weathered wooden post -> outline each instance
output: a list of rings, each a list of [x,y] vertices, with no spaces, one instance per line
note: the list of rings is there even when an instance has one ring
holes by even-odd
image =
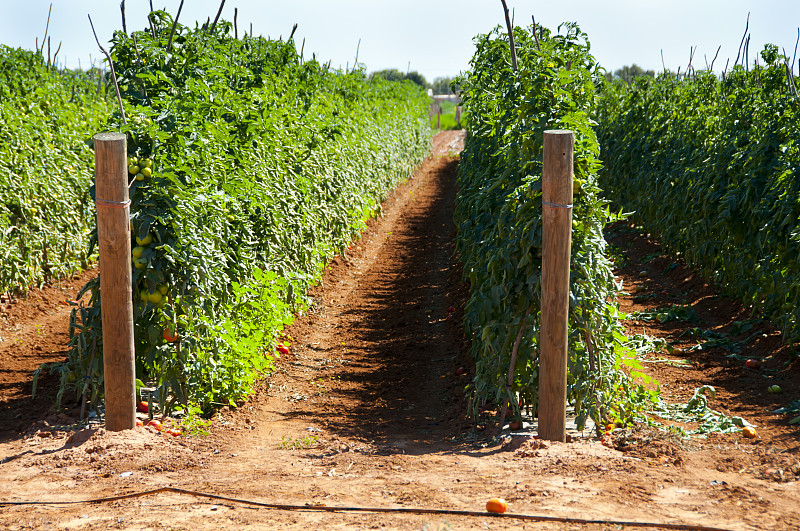
[[[130,231],[126,136],[120,133],[103,133],[94,135],[97,220],[99,245],[99,267],[101,298],[101,318],[102,324],[106,428],[113,431],[135,428],[135,378]]]
[[[544,147],[542,185],[543,195],[543,238],[541,290],[542,294],[541,309],[540,369],[538,419],[538,434],[541,439],[565,442],[566,438],[566,400],[569,278],[573,189],[573,162],[574,132],[567,130],[550,130],[544,132]]]

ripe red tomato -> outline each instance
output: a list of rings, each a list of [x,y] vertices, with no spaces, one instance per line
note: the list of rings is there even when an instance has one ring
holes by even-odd
[[[142,421],[137,419],[135,423],[136,426],[139,427],[143,426],[143,422]]]
[[[138,412],[144,413],[148,413],[149,409],[148,402],[144,401],[140,401],[137,405],[136,410]]]
[[[761,367],[761,361],[756,359],[748,359],[745,364],[747,368],[754,369],[760,369]]]
[[[168,327],[164,328],[164,329],[162,333],[162,336],[166,342],[175,342],[178,338],[178,334],[176,329],[174,332]]]
[[[159,420],[153,419],[147,423],[147,426],[150,426],[154,428],[158,431],[162,431],[162,424]]]
[[[281,354],[285,355],[289,353],[289,348],[282,343],[278,343],[277,348],[278,352]]]

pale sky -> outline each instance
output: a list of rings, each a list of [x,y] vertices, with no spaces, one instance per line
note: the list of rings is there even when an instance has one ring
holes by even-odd
[[[314,52],[321,61],[332,60],[333,67],[352,65],[360,38],[359,63],[364,63],[369,71],[391,68],[417,70],[431,82],[436,76],[452,76],[467,68],[473,52],[472,38],[504,22],[500,0],[227,0],[221,18],[233,21],[234,7],[238,7],[239,32],[247,31],[252,21],[254,34],[286,38],[295,22],[299,24],[295,37],[298,48],[305,37],[305,57]],[[590,40],[595,58],[609,71],[634,62],[647,69],[662,70],[661,51],[668,69],[687,68],[690,47],[697,46],[694,67],[703,67],[711,61],[719,45],[723,46],[714,68],[720,70],[729,56],[732,64],[750,11],[750,62],[768,41],[776,44],[792,57],[800,23],[800,0],[563,0],[559,2],[536,2],[532,0],[506,0],[514,11],[517,25],[529,25],[532,16],[552,30],[562,21],[577,21]],[[66,59],[68,67],[86,66],[91,56],[96,62],[100,55],[91,33],[86,14],[90,13],[104,45],[116,29],[121,29],[119,0],[54,0],[49,33],[53,50],[62,42],[59,59]],[[44,33],[50,0],[0,0],[4,12],[0,18],[0,44],[31,49]],[[219,6],[219,0],[186,0],[180,19],[184,25],[213,18]],[[126,0],[128,30],[146,27],[147,0]],[[180,0],[153,0],[154,8],[165,8],[174,15]]]

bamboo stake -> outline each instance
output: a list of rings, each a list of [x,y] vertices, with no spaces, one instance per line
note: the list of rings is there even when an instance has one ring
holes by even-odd
[[[574,132],[567,130],[550,130],[544,132],[543,181],[543,238],[541,291],[542,295],[541,310],[539,408],[539,437],[546,440],[566,441],[566,400],[569,278],[573,184],[573,164]]]
[[[135,428],[135,374],[132,295],[131,248],[129,221],[129,201],[127,174],[126,136],[122,133],[102,133],[94,136],[96,171],[96,193],[100,278],[106,425],[107,430],[118,431]]]

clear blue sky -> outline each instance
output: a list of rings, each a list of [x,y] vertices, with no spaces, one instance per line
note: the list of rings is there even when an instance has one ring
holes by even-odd
[[[438,76],[451,76],[467,68],[472,52],[472,38],[503,22],[500,0],[227,0],[223,13],[224,19],[233,20],[234,7],[238,7],[240,32],[253,24],[253,33],[286,38],[295,22],[299,24],[295,39],[298,47],[305,37],[305,56],[315,52],[319,60],[332,60],[333,66],[352,65],[360,38],[359,60],[371,71],[388,68],[419,70],[429,81]],[[661,70],[661,50],[667,67],[673,71],[688,64],[690,46],[698,46],[693,65],[700,67],[711,61],[719,45],[723,45],[714,70],[724,67],[726,57],[735,58],[749,10],[752,38],[750,48],[751,62],[766,42],[773,42],[793,54],[800,18],[800,0],[578,0],[546,3],[529,0],[506,0],[515,13],[517,25],[529,25],[532,16],[553,30],[562,21],[576,21],[589,36],[595,57],[609,71],[634,62],[647,69]],[[86,14],[91,14],[102,42],[108,40],[115,29],[121,28],[119,0],[54,0],[50,31],[54,50],[59,42],[63,43],[59,58],[66,58],[69,67],[88,64],[90,56],[96,60],[100,55],[92,37]],[[50,0],[6,0],[0,23],[0,44],[33,49],[36,36],[42,39]],[[214,17],[220,2],[216,0],[186,0],[180,22],[192,23]],[[148,0],[126,0],[128,30],[145,28]],[[175,14],[180,0],[153,0],[154,7]]]

